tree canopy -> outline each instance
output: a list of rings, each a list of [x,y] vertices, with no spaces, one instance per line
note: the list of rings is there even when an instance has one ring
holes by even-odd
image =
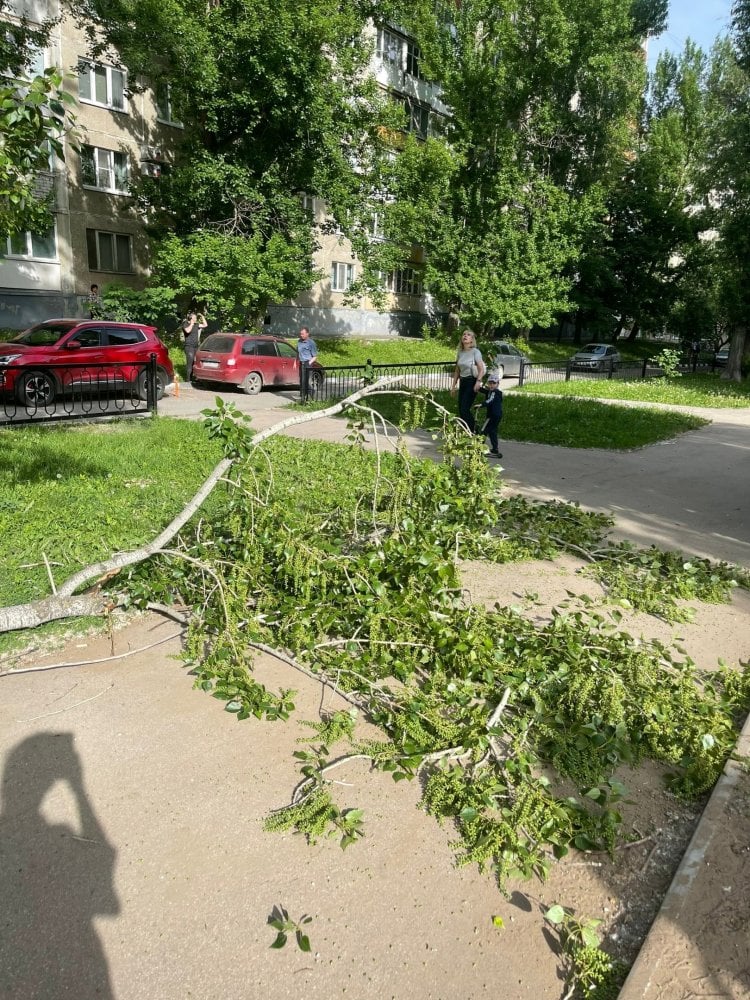
[[[62,74],[57,68],[49,68],[39,75],[31,76],[30,67],[35,49],[46,45],[51,25],[49,21],[37,26],[30,25],[26,20],[14,21],[5,17],[8,6],[6,0],[0,0],[3,28],[0,32],[0,177],[0,236],[11,236],[27,230],[38,232],[48,228],[51,222],[48,199],[41,195],[36,184],[39,172],[49,168],[51,153],[62,157],[64,133],[72,128],[74,120],[71,110],[71,99],[62,89]]]

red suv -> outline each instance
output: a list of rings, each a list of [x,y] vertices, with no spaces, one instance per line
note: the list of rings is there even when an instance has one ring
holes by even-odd
[[[286,341],[278,337],[229,333],[213,333],[201,344],[196,354],[191,378],[195,383],[208,382],[226,383],[237,386],[250,395],[258,394],[264,386],[273,387],[298,386],[300,382],[297,351]],[[317,362],[313,362],[309,376],[310,390],[317,391],[322,386],[325,376],[324,371]]]
[[[146,399],[146,364],[155,353],[157,366],[157,398],[161,398],[167,384],[173,381],[174,371],[166,348],[157,335],[154,327],[139,324],[121,323],[99,320],[53,319],[33,326],[6,343],[0,343],[0,391],[13,392],[20,403],[35,406],[44,406],[51,403],[56,396],[70,389],[89,390],[130,385],[141,398]]]

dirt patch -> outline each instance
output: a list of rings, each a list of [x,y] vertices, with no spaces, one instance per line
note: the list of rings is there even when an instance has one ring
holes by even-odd
[[[115,651],[137,650],[127,659],[78,668],[1,678],[4,721],[0,744],[3,761],[30,736],[70,733],[83,767],[83,789],[101,831],[93,836],[65,773],[55,774],[55,757],[48,762],[54,776],[38,816],[3,799],[3,818],[20,831],[26,879],[6,887],[6,922],[20,934],[30,895],[44,892],[50,858],[40,854],[52,829],[71,841],[73,851],[93,851],[92,839],[110,845],[114,858],[109,875],[118,910],[86,909],[102,890],[90,878],[66,887],[67,896],[45,906],[41,928],[23,937],[27,991],[14,994],[0,976],[0,995],[54,996],[59,966],[70,961],[71,919],[83,919],[98,938],[101,954],[97,995],[138,1000],[156,997],[237,1000],[250,996],[392,998],[447,1000],[503,996],[507,1000],[557,1000],[564,994],[554,940],[545,929],[542,913],[553,903],[563,903],[585,917],[601,918],[609,950],[629,962],[635,957],[695,827],[700,806],[687,806],[664,792],[662,770],[652,764],[619,775],[631,792],[624,808],[626,827],[639,842],[618,852],[614,863],[604,854],[573,854],[555,867],[548,882],[511,883],[504,899],[489,875],[454,866],[454,828],[439,825],[419,808],[418,783],[398,782],[358,761],[334,773],[339,806],[364,808],[366,838],[342,853],[335,839],[309,846],[297,835],[264,833],[261,823],[270,810],[286,803],[300,774],[293,753],[310,730],[300,724],[344,703],[336,695],[269,656],[258,659],[257,678],[273,688],[294,687],[297,710],[289,723],[235,722],[214,699],[191,688],[191,679],[175,659],[179,640],[151,645],[177,632],[176,624],[147,615],[114,634]],[[541,623],[555,605],[583,594],[601,599],[599,586],[575,573],[581,564],[567,558],[554,563],[464,564],[464,583],[474,602],[519,604]],[[674,626],[637,614],[621,625],[643,638],[678,641],[701,666],[747,658],[747,639],[739,625],[747,610],[747,595],[740,594],[731,606],[699,607],[694,624]],[[309,913],[312,952],[307,956],[290,944],[280,952],[269,949],[274,936],[266,921],[275,903],[286,906],[294,918]],[[27,656],[30,665],[110,657],[110,637],[76,637],[65,650]],[[706,913],[726,901],[722,886],[712,882],[706,891]],[[492,925],[495,914],[504,917],[504,931]],[[681,947],[678,927],[672,944]]]

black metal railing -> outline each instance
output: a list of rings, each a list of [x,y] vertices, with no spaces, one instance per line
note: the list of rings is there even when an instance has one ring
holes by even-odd
[[[352,366],[334,366],[326,365],[318,375],[313,371],[311,375],[311,397],[315,399],[338,399],[350,394],[382,377],[397,376],[403,384],[411,388],[450,389],[455,364],[455,360],[440,362],[404,364],[374,364],[369,359],[364,365]]]
[[[519,387],[525,384],[564,381],[614,379],[628,381],[662,377],[666,373],[655,358],[641,360],[615,362],[610,359],[599,363],[597,367],[575,366],[570,359],[566,361],[536,362],[522,361],[518,383]],[[713,358],[683,357],[677,365],[677,370],[682,373],[711,372],[716,370],[720,367]]]
[[[68,420],[134,416],[156,411],[158,398],[164,388],[158,382],[156,355],[152,354],[147,362],[122,362],[91,364],[58,363],[34,366],[13,364],[0,367],[0,426]]]

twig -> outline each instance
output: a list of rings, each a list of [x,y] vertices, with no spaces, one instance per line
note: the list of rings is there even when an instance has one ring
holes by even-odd
[[[657,841],[653,846],[646,859],[641,869],[641,874],[645,873],[659,845]]]
[[[42,553],[42,556],[47,573],[53,595],[57,595],[57,590],[54,578],[52,572],[50,563],[45,553]]]
[[[584,557],[588,561],[594,563],[598,561],[589,551],[582,547],[571,542],[567,542],[559,537],[550,534],[548,537],[562,547],[578,553]]]
[[[283,662],[320,684],[329,686],[336,690],[335,686],[331,680],[325,672],[316,673],[305,667],[290,655],[263,643],[254,641],[246,643],[249,647],[257,649],[270,655]],[[364,703],[355,696],[341,691],[336,691],[342,698],[358,708],[365,708]]]
[[[147,651],[182,635],[182,631],[168,635],[145,646],[132,649],[116,655],[95,659],[71,662],[66,662],[43,666],[7,670],[0,672],[0,677],[37,672],[98,664],[120,659]]]
[[[64,708],[28,719],[20,721],[27,723],[33,722],[63,713],[97,699],[114,687],[114,680],[108,687],[92,697],[82,700]]]
[[[181,624],[186,625],[189,620],[189,616],[179,611],[173,607],[155,602],[148,602],[146,605],[147,609],[154,611],[172,619]]]
[[[511,693],[511,687],[506,687],[500,702],[490,717],[487,724],[487,730],[492,729],[499,719],[506,707]]]

